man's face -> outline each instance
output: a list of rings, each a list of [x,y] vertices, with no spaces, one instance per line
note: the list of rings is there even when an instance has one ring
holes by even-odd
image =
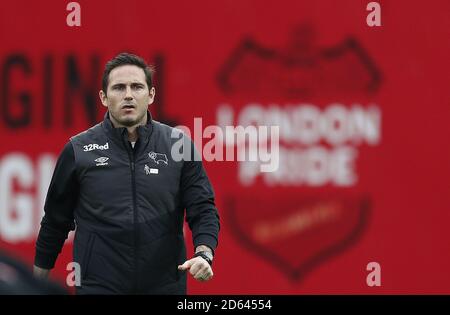
[[[143,124],[146,122],[148,106],[154,102],[155,90],[153,87],[149,90],[145,78],[144,70],[134,65],[124,65],[113,69],[109,75],[109,80],[106,94],[101,90],[99,93],[102,104],[108,108],[111,119],[116,126],[130,127],[136,125]]]

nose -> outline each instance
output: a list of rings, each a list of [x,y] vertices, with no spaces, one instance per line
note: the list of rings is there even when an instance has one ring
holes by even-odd
[[[132,91],[130,86],[127,86],[126,89],[125,100],[132,100],[133,98]]]

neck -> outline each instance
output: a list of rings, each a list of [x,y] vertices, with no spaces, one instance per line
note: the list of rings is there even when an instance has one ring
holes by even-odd
[[[136,142],[138,137],[137,131],[136,129],[138,125],[134,125],[136,126],[128,127],[127,126],[128,134],[128,140],[131,142]]]

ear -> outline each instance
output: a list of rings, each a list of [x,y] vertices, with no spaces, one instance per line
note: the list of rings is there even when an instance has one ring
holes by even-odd
[[[100,90],[99,93],[99,97],[103,105],[103,106],[108,107],[107,102],[107,97],[105,93],[102,91],[104,90]]]
[[[152,104],[154,102],[155,94],[156,92],[154,87],[152,87],[149,92],[149,101],[148,105]]]

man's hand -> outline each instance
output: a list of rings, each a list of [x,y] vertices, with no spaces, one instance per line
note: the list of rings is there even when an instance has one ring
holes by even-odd
[[[33,268],[33,273],[36,278],[44,280],[47,280],[49,275],[50,271],[49,269],[45,269],[35,266]]]
[[[183,270],[181,271],[189,270],[190,274],[197,280],[202,282],[210,280],[213,276],[213,272],[211,267],[207,261],[201,257],[195,257],[193,258],[188,260],[181,265],[178,266],[178,270]]]

